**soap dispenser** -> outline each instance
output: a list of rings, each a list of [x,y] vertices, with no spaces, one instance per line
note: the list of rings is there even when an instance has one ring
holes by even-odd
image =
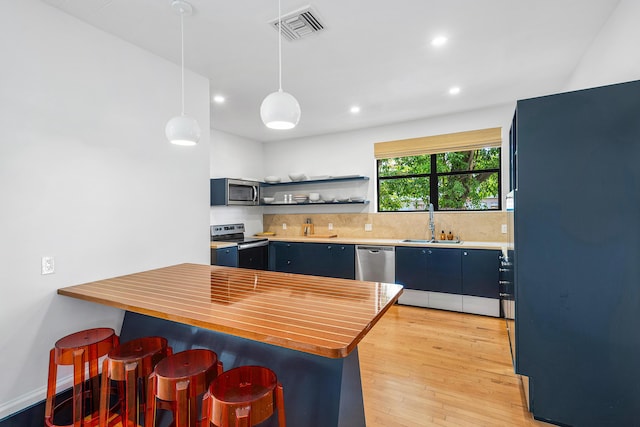
[[[442,230],[440,236],[440,240],[446,240],[446,236],[444,230]]]
[[[453,240],[454,237],[451,231],[449,231],[449,233],[447,235],[447,240]]]

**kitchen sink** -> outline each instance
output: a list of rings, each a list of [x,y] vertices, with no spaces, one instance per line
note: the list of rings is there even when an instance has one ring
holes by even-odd
[[[400,241],[403,243],[421,243],[448,244],[459,244],[463,242],[460,240],[430,240],[410,239],[405,239]]]

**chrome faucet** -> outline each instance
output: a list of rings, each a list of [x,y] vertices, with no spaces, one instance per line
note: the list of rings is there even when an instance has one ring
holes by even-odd
[[[429,203],[429,228],[431,232],[431,241],[436,241],[435,232],[434,209],[433,203]]]

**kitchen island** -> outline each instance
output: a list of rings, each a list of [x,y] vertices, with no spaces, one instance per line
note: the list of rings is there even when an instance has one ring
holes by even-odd
[[[255,270],[194,264],[182,264],[59,289],[59,294],[126,310],[120,336],[122,342],[143,336],[158,335],[166,337],[175,352],[191,348],[209,348],[217,352],[226,370],[237,366],[254,364],[268,367],[275,371],[285,390],[285,407],[288,424],[294,426],[365,426],[357,345],[360,341],[402,293],[402,286],[388,283],[367,282]],[[274,418],[267,425],[277,425]]]

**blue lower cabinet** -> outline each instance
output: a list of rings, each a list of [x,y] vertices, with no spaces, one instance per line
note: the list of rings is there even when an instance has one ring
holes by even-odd
[[[462,251],[458,249],[427,248],[427,279],[426,290],[434,292],[440,292],[454,294],[462,294]]]
[[[466,295],[499,299],[499,256],[501,252],[496,250],[471,249],[462,251],[462,293]]]
[[[402,285],[407,289],[420,290],[427,291],[427,248],[405,247],[396,247],[395,252],[396,254],[395,259],[396,283]]]
[[[213,253],[212,256],[212,264],[214,265],[234,267],[238,267],[238,251],[237,247],[233,246],[234,247],[219,248],[215,250],[215,261],[213,258]]]
[[[330,277],[355,279],[355,245],[350,245],[315,243],[289,242],[270,242],[269,255],[269,269],[275,271]]]

